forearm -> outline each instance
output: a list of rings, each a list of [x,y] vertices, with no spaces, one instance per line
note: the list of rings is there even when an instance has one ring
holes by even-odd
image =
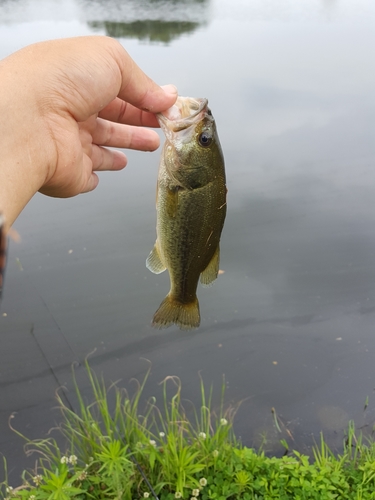
[[[8,154],[1,155],[0,162],[0,212],[5,216],[5,230],[7,231],[16,219],[20,213],[33,196],[38,190],[42,184],[33,171],[29,163],[27,147],[24,143],[17,146],[17,155],[14,148],[1,138],[0,143],[1,151],[5,151],[8,147]]]
[[[22,71],[28,65],[23,65],[22,54],[17,53],[0,62],[0,205],[0,211],[4,214],[6,230],[10,227],[28,202],[44,183],[48,166],[48,156],[42,142],[43,132],[43,124],[38,112],[36,102],[34,98],[35,91],[33,82],[26,70]]]
[[[4,213],[5,221],[5,228],[8,229],[13,223],[27,203],[43,184],[44,176],[43,169],[39,169],[35,164],[38,160],[35,151],[38,145],[34,142],[32,130],[28,130],[29,126],[22,123],[22,120],[14,120],[14,115],[18,112],[15,107],[1,101],[1,84],[0,87],[0,149],[1,153],[0,158],[0,212]]]

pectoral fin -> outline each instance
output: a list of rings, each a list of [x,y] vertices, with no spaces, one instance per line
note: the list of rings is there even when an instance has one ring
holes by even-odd
[[[156,274],[159,274],[166,270],[166,266],[163,263],[160,256],[158,249],[158,241],[156,241],[155,244],[146,261],[146,267],[152,272]]]
[[[220,252],[219,245],[218,245],[211,259],[211,260],[205,270],[201,273],[200,280],[203,286],[208,286],[217,278],[219,269]]]

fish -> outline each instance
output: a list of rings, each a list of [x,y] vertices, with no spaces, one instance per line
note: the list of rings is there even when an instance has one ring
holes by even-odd
[[[220,239],[226,215],[227,205],[227,192],[224,159],[214,119],[206,98],[179,97],[173,107],[164,112],[156,115],[166,138],[161,155],[158,175],[156,208],[157,212],[156,242],[146,261],[147,268],[157,275],[168,269],[170,280],[170,290],[153,316],[152,326],[159,329],[168,327],[175,323],[182,331],[197,328],[200,324],[200,313],[197,291],[199,279],[203,286],[209,286],[218,277],[220,254]]]

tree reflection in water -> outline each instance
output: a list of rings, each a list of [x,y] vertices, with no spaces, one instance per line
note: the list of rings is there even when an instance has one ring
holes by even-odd
[[[171,21],[149,20],[143,21],[136,21],[128,23],[124,22],[113,22],[107,21],[99,22],[95,21],[87,23],[93,29],[104,29],[107,35],[116,38],[136,38],[143,41],[168,43],[182,35],[194,32],[200,25],[198,23],[181,21]]]
[[[137,38],[144,41],[168,43],[184,34],[192,33],[209,22],[209,10],[210,0],[130,0],[126,1],[114,0],[81,0],[79,3],[89,26],[94,29],[104,29],[107,35],[119,38]]]

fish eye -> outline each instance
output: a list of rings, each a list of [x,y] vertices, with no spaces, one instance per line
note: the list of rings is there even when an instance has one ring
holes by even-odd
[[[202,132],[200,135],[198,140],[199,140],[200,145],[204,147],[208,147],[211,144],[212,140],[212,136],[210,135],[206,132]]]

